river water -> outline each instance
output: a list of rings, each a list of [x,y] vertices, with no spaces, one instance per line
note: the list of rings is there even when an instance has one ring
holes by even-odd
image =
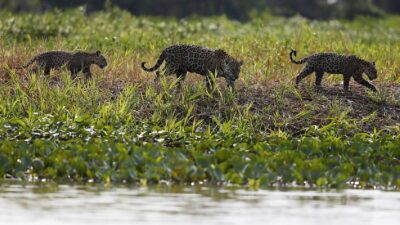
[[[251,225],[262,224],[294,224],[321,225],[329,224],[340,225],[348,224],[355,225],[377,224],[388,225],[400,225],[400,192],[388,192],[375,190],[307,191],[292,190],[288,191],[276,190],[259,190],[255,191],[233,188],[190,187],[175,187],[161,186],[149,188],[127,187],[115,187],[52,185],[21,185],[1,184],[0,189],[0,225],[26,224],[33,225],[82,224],[116,224],[120,225],[129,224],[203,224],[207,225],[214,224],[222,225],[243,224]]]

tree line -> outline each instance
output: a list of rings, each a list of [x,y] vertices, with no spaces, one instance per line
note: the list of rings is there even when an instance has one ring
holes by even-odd
[[[269,12],[274,15],[285,16],[290,17],[298,14],[307,18],[314,19],[330,19],[334,18],[351,19],[359,15],[368,16],[382,16],[387,13],[396,14],[400,13],[400,0],[294,0],[200,0],[154,0],[150,1],[146,0],[0,0],[0,8],[18,12],[23,11],[35,11],[40,12],[56,8],[63,9],[85,5],[88,12],[103,10],[111,6],[116,6],[120,8],[131,12],[136,15],[166,16],[182,18],[195,15],[204,16],[219,15],[224,14],[231,18],[239,20],[246,20],[258,13]]]

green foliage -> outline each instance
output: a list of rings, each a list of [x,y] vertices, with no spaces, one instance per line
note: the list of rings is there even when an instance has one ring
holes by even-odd
[[[387,187],[398,189],[400,181],[400,157],[399,100],[398,91],[400,57],[398,17],[376,20],[361,18],[352,22],[313,22],[300,18],[285,19],[268,17],[256,18],[247,23],[234,22],[223,17],[182,20],[136,17],[116,9],[87,16],[80,8],[65,13],[49,12],[42,15],[1,12],[0,17],[0,80],[2,84],[0,91],[0,179],[4,180],[8,177],[31,181],[46,180],[61,182],[81,182],[154,184],[162,182],[224,184],[246,185],[252,188],[289,185],[336,188],[354,187],[359,188]],[[181,90],[176,89],[176,78],[163,78],[159,84],[152,84],[153,76],[140,70],[140,62],[145,61],[154,63],[162,49],[173,43],[189,43],[224,49],[232,55],[245,61],[235,94],[217,79],[216,90],[206,91],[202,77],[189,75]],[[293,78],[300,68],[288,61],[289,48],[296,48],[301,55],[325,51],[358,54],[367,60],[377,60],[380,92],[372,93],[352,87],[353,94],[340,93],[337,76],[327,76],[323,85],[331,87],[332,92],[317,92],[307,86],[299,91],[292,86]],[[94,81],[87,83],[71,80],[67,71],[54,71],[51,78],[14,69],[36,53],[55,49],[92,51],[100,49],[110,61],[104,72],[94,67]]]
[[[194,133],[185,137],[185,143],[178,143],[179,135],[172,133],[152,132],[146,135],[146,143],[141,140],[142,134],[138,134],[137,140],[122,142],[111,137],[104,137],[89,141],[74,139],[63,141],[52,138],[27,141],[21,140],[3,140],[0,145],[1,175],[9,174],[32,181],[46,179],[64,182],[76,181],[81,182],[122,182],[139,183],[144,181],[148,184],[157,183],[163,180],[181,183],[204,182],[215,184],[222,182],[242,185],[257,181],[260,187],[267,187],[292,183],[299,185],[307,184],[333,188],[353,187],[395,186],[399,178],[399,136],[385,136],[373,142],[371,135],[344,139],[332,139],[329,134],[322,138],[292,138],[288,140],[279,140],[272,136],[262,140],[252,140],[247,137],[238,142],[235,135],[229,136],[220,132],[208,136],[201,133]],[[82,138],[89,135],[82,131]]]

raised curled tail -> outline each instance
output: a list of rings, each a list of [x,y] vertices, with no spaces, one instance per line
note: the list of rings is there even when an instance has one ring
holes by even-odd
[[[293,58],[293,54],[295,57],[297,54],[296,50],[291,50],[290,54],[290,58],[291,62],[297,64],[301,64],[305,63],[308,59],[309,58],[304,58],[299,61],[297,61]]]
[[[156,64],[157,65],[152,66],[154,67],[149,68],[145,67],[146,62],[142,62],[141,66],[143,70],[147,71],[148,72],[152,72],[158,69],[162,64],[165,59],[165,56],[164,51],[160,56]]]

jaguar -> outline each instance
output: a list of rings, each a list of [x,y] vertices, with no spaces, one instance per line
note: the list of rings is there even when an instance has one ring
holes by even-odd
[[[298,64],[302,64],[306,63],[306,65],[300,73],[296,78],[296,87],[300,83],[302,79],[315,72],[316,76],[315,85],[320,88],[324,74],[324,73],[337,74],[342,74],[344,79],[343,86],[344,84],[344,90],[348,92],[351,77],[353,77],[356,82],[366,87],[375,92],[378,90],[370,83],[361,76],[365,73],[371,81],[377,78],[377,71],[375,66],[375,62],[369,62],[358,57],[354,55],[343,55],[335,53],[320,53],[314,54],[297,61],[293,58],[297,53],[294,49],[290,53],[290,59],[292,63]]]
[[[163,69],[164,75],[170,75],[175,74],[179,80],[177,85],[181,86],[181,82],[185,79],[187,72],[197,73],[206,77],[206,84],[208,89],[213,88],[212,76],[213,72],[217,77],[224,77],[227,83],[227,86],[234,89],[234,82],[238,79],[241,67],[243,65],[243,61],[238,61],[223,50],[219,49],[213,50],[205,47],[193,45],[172,45],[172,46],[165,48],[160,55],[156,64],[152,68],[147,68],[144,61],[141,65],[142,69],[148,72],[152,72],[156,71],[156,81],[160,78],[160,72],[158,70],[165,60],[165,65]]]
[[[49,75],[51,69],[55,69],[60,70],[64,65],[69,70],[73,79],[77,77],[78,73],[82,71],[86,79],[91,78],[90,65],[95,64],[102,68],[107,67],[107,62],[106,58],[102,55],[100,51],[93,52],[86,52],[80,51],[76,52],[56,51],[49,51],[37,55],[30,59],[29,62],[22,66],[22,68],[27,68],[32,64],[36,63],[36,71],[39,69],[43,69],[45,75]]]

